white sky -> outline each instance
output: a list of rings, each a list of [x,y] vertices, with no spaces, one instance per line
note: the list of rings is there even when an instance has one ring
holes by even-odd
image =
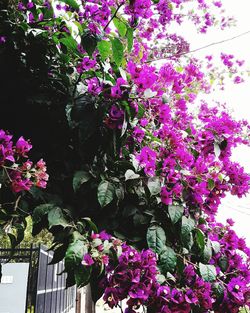
[[[205,35],[198,35],[193,27],[181,29],[183,37],[188,39],[191,44],[191,50],[215,42],[229,38],[250,30],[250,20],[249,16],[250,8],[250,0],[223,0],[224,7],[230,16],[234,16],[237,20],[237,26],[221,31],[217,29],[212,29]],[[238,234],[245,238],[250,246],[250,195],[241,199],[235,197],[229,196],[224,199],[218,214],[218,220],[223,222],[230,217],[236,222],[234,228]],[[250,123],[250,77],[243,83],[238,85],[230,84],[224,91],[216,92],[213,97],[222,102],[226,102],[229,107],[233,109],[236,117],[247,119]],[[198,57],[203,57],[211,54],[219,56],[221,52],[234,54],[238,60],[245,59],[248,70],[250,67],[250,34],[241,37],[225,43],[210,47],[193,54]],[[250,174],[250,148],[243,147],[234,152],[233,159],[241,163]]]

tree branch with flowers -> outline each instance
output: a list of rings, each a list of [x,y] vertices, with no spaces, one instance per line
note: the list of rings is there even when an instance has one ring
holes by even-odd
[[[25,211],[32,216],[34,236],[45,228],[53,234],[54,263],[64,259],[67,276],[67,286],[91,284],[94,302],[102,296],[111,309],[126,299],[127,303],[126,313],[134,313],[143,305],[150,312],[239,312],[240,308],[249,305],[249,260],[250,252],[245,243],[232,229],[233,222],[229,219],[226,226],[216,222],[216,214],[222,199],[228,192],[242,198],[249,190],[250,177],[239,164],[231,161],[230,156],[235,147],[242,144],[249,145],[249,127],[248,122],[235,120],[223,106],[213,106],[206,103],[205,96],[216,88],[216,80],[222,89],[226,72],[235,83],[243,81],[241,70],[244,62],[223,52],[220,57],[225,71],[218,71],[210,55],[203,61],[183,54],[189,53],[189,43],[179,35],[168,33],[169,26],[176,22],[184,26],[187,18],[193,22],[199,32],[204,33],[217,24],[223,29],[234,21],[222,15],[221,2],[198,1],[194,3],[195,11],[190,10],[191,1],[178,0],[89,1],[66,0],[62,1],[25,0],[18,2],[5,0],[1,6],[0,49],[1,57],[0,66],[3,78],[1,98],[5,114],[1,116],[1,126],[17,136],[27,134],[33,142],[32,159],[45,159],[50,178],[44,191],[48,178],[44,162],[39,160],[35,165],[29,160],[22,162],[20,158],[26,158],[32,145],[22,137],[13,146],[9,132],[1,131],[2,166],[6,187],[24,198],[17,198],[16,209],[22,201],[17,218]],[[165,60],[161,65],[153,65],[147,63],[156,58]],[[4,209],[6,220],[12,222],[12,212]],[[14,107],[16,119],[11,113]],[[205,98],[200,102],[198,95]],[[13,94],[13,84],[17,90]]]

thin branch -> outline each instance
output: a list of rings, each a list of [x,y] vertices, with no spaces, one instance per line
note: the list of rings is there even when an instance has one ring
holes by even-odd
[[[238,38],[248,34],[250,33],[250,30],[249,30],[245,32],[235,36],[216,42],[211,43],[207,45],[195,49],[185,52],[181,53],[177,53],[170,56],[168,56],[164,58],[153,59],[145,62],[145,63],[149,63],[162,60],[174,58],[173,57],[181,56],[196,52],[207,48],[213,46],[221,44],[226,42],[231,41]]]
[[[117,303],[119,304],[117,304],[121,311],[121,313],[123,313],[123,310],[121,304]]]
[[[106,25],[103,30],[105,33],[105,31],[111,22],[116,16],[118,12],[118,11],[122,6],[124,4],[120,4],[117,8],[113,15]]]

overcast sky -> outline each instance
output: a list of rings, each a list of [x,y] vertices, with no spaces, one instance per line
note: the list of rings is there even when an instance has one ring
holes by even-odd
[[[191,42],[191,50],[208,44],[226,39],[250,30],[250,20],[249,16],[250,8],[250,1],[244,0],[223,0],[224,9],[225,8],[229,15],[234,16],[237,20],[237,26],[223,31],[211,30],[205,36],[197,35],[195,31],[192,27],[183,29],[181,34]],[[235,197],[229,196],[224,199],[218,214],[218,220],[225,221],[229,216],[235,220],[235,228],[238,234],[246,238],[249,245],[250,245],[250,195],[241,199]],[[247,119],[250,123],[250,80],[248,77],[244,83],[237,85],[229,84],[228,88],[224,91],[214,93],[212,96],[222,102],[226,102],[229,107],[233,109],[236,117]],[[237,59],[246,59],[246,65],[250,70],[250,32],[249,34],[225,43],[207,48],[194,54],[195,56],[200,57],[210,54],[219,56],[221,52],[234,54]],[[241,163],[250,174],[250,148],[243,147],[245,148],[238,148],[233,155],[233,159]]]

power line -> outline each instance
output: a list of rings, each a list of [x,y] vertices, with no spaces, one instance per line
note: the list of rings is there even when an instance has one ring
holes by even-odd
[[[180,53],[174,54],[170,56],[163,58],[153,59],[146,62],[147,63],[149,63],[162,60],[169,59],[176,56],[177,57],[196,52],[207,48],[213,46],[221,44],[226,42],[231,41],[238,38],[248,34],[250,33],[250,30],[244,32],[232,37],[226,39],[211,43],[207,45],[191,50],[187,52]]]

